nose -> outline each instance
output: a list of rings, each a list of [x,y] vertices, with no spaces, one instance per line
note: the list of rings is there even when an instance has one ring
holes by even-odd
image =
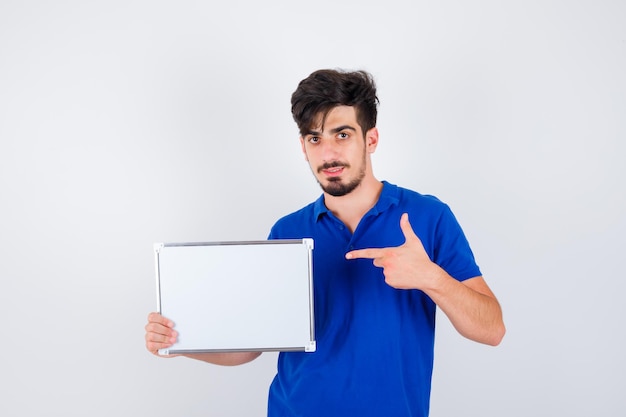
[[[335,140],[331,139],[324,139],[321,143],[322,148],[321,153],[322,159],[325,161],[333,161],[338,159],[339,151],[339,144]]]

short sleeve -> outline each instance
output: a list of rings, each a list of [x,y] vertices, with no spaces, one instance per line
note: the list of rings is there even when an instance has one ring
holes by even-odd
[[[460,281],[482,275],[480,270],[476,262],[468,241],[461,227],[456,218],[448,206],[444,205],[435,230],[435,245],[433,253],[434,257],[433,261],[441,267],[450,275],[454,278]]]

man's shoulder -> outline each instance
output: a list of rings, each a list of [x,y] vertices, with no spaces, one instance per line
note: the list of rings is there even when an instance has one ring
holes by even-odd
[[[436,196],[431,194],[426,194],[407,188],[391,184],[388,185],[394,189],[392,191],[401,207],[410,207],[418,209],[439,212],[443,210],[449,210],[448,205]]]
[[[306,228],[306,225],[314,223],[316,215],[316,202],[312,202],[298,210],[283,216],[276,221],[271,230],[270,237],[273,238],[299,238],[302,230]]]
[[[315,209],[315,202],[313,202],[295,211],[285,215],[279,219],[276,223],[295,222],[300,222],[306,219],[310,219],[314,215]]]

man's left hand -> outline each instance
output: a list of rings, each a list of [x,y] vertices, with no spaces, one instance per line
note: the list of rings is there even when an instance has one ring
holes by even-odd
[[[409,222],[408,214],[404,213],[400,220],[400,226],[405,238],[404,244],[396,247],[378,248],[370,248],[351,251],[346,254],[346,259],[372,259],[374,265],[383,269],[386,283],[396,289],[417,289],[424,290],[433,286],[435,280],[440,277],[443,270],[430,260],[419,237],[414,232]]]

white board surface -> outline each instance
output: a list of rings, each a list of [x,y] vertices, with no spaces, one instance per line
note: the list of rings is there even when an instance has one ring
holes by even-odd
[[[313,239],[279,240],[232,242],[187,243],[155,243],[158,312],[172,320],[179,335],[177,342],[168,349],[161,350],[160,354],[241,351],[315,351],[312,287],[312,261]]]

